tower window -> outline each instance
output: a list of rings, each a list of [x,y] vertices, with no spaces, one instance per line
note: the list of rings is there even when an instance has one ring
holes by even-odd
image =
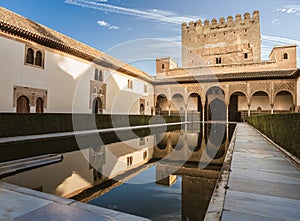
[[[216,64],[221,64],[222,62],[221,57],[217,57],[219,58],[216,58]]]
[[[43,60],[44,53],[42,51],[34,49],[30,47],[26,48],[25,53],[25,64],[27,64],[39,67],[43,67],[44,65],[43,66],[44,58]]]
[[[103,79],[102,72],[100,69],[98,72],[98,69],[95,69],[95,71],[94,80],[98,81],[102,81]]]
[[[286,53],[284,53],[283,59],[287,60],[288,58],[288,54]]]
[[[95,80],[99,80],[98,69],[95,69],[94,81]]]
[[[28,48],[27,50],[26,61],[27,64],[32,64],[33,66],[34,62],[33,64],[34,60],[34,52],[32,48]]]
[[[42,64],[42,55],[41,51],[37,51],[36,54],[35,61],[35,65],[40,66],[41,68]]]
[[[244,58],[247,59],[248,59],[248,53],[244,53]]]
[[[128,80],[128,87],[129,89],[133,89],[133,81],[129,79]]]
[[[162,69],[165,69],[165,64],[162,64]]]

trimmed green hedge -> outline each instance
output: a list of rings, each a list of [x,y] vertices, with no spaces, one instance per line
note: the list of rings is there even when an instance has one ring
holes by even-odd
[[[137,115],[104,115],[82,114],[58,114],[54,113],[34,114],[5,113],[4,113],[0,113],[0,137],[7,137],[31,135],[65,132],[84,130],[102,129],[116,127],[135,126],[153,124],[167,123],[180,122],[181,120],[180,116],[159,116]]]
[[[250,117],[246,120],[256,128],[271,139],[276,143],[300,159],[300,113],[291,113],[289,114],[281,114],[259,115]]]

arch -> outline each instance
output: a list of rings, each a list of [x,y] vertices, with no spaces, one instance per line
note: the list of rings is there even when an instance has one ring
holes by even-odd
[[[290,91],[282,90],[284,91],[279,91],[275,96],[274,102],[274,106],[273,108],[275,112],[293,112],[294,108],[293,96],[291,92]]]
[[[257,91],[253,93],[251,97],[251,101],[250,110],[253,111],[257,111],[259,106],[261,109],[262,110],[258,112],[264,112],[269,111],[271,110],[270,99],[269,94],[265,91]]]
[[[24,95],[20,96],[17,100],[17,107],[16,109],[17,113],[29,113],[30,111],[29,101],[28,97],[25,96]]]
[[[37,97],[36,104],[36,113],[43,113],[44,111],[44,102],[42,98],[40,96],[38,99]]]
[[[157,96],[156,109],[156,114],[159,115],[164,115],[168,114],[169,109],[169,105],[168,100],[166,95],[162,94],[161,94]]]
[[[35,65],[42,67],[42,52],[41,51],[37,51],[36,54],[35,61]]]
[[[143,103],[141,103],[140,106],[140,115],[144,115],[145,113],[145,108]]]
[[[247,99],[245,93],[238,91],[234,92],[230,95],[229,108],[228,107],[229,114],[228,112],[229,121],[233,121],[240,122],[245,120],[245,117],[243,116],[246,116],[248,108]]]
[[[177,93],[173,95],[171,99],[171,103],[170,108],[171,112],[177,113],[184,110],[184,98],[182,94]]]
[[[210,87],[206,92],[205,112],[206,112],[204,121],[205,120],[209,121],[210,120],[215,120],[226,121],[226,112],[225,97],[225,93],[223,89],[221,87],[217,86],[212,86],[214,87]]]
[[[32,48],[28,48],[27,50],[26,59],[26,63],[31,64],[33,65],[34,63],[34,50]]]
[[[223,89],[221,87],[217,86],[212,86],[214,87],[210,87],[206,92],[206,96],[211,95],[225,95],[225,93]]]
[[[92,113],[95,114],[102,114],[103,110],[102,109],[102,102],[100,98],[95,98],[93,101]]]
[[[288,53],[284,53],[283,58],[285,60],[289,59],[288,58]]]
[[[199,94],[195,93],[191,93],[188,97],[188,102],[187,109],[190,110],[196,111],[198,112],[202,112],[202,107],[201,96]]]

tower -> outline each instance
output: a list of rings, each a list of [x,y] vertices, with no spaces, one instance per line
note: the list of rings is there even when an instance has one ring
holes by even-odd
[[[227,20],[222,17],[218,22],[215,18],[210,22],[209,20],[205,20],[203,25],[201,20],[187,24],[185,23],[182,24],[182,63],[183,67],[189,67],[205,65],[241,63],[248,62],[257,62],[261,61],[261,47],[260,24],[259,11],[254,11],[252,18],[250,13],[245,13],[243,19],[240,14],[236,15],[234,20],[232,16],[228,16]]]

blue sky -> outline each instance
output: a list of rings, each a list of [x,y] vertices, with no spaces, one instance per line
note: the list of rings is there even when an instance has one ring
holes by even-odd
[[[261,19],[262,49],[262,59],[267,59],[273,45],[294,44],[300,45],[300,29],[298,25],[300,21],[300,4],[298,0],[250,0],[246,1],[240,0],[150,0],[53,0],[0,0],[2,6],[82,42],[140,68],[145,71],[154,74],[155,70],[154,62],[156,57],[172,56],[180,63],[181,23],[192,21],[224,17],[231,15],[242,14],[259,10]],[[298,47],[298,58],[300,53]]]

